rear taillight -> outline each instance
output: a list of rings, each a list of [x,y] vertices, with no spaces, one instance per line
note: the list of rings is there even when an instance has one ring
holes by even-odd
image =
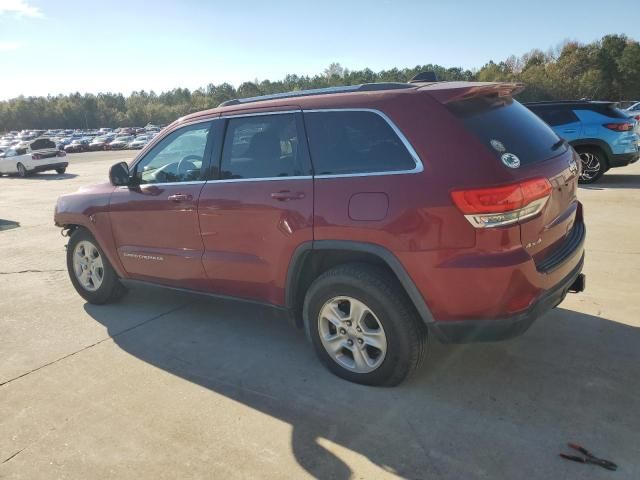
[[[477,189],[458,190],[450,192],[454,202],[472,225],[477,228],[483,228],[509,225],[538,214],[544,207],[550,195],[552,188],[547,178],[539,178],[505,186]]]
[[[38,154],[32,154],[32,160],[38,160],[42,158],[42,156]]]
[[[64,151],[57,151],[57,154],[55,154],[59,157],[64,157],[66,156],[66,152]]]
[[[620,132],[624,132],[633,130],[635,124],[631,123],[607,123],[609,124],[604,124],[603,126],[611,130]]]

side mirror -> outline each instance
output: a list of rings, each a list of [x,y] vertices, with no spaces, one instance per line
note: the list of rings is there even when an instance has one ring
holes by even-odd
[[[112,166],[109,171],[109,179],[112,185],[117,186],[127,186],[131,184],[131,180],[130,175],[128,164],[125,162],[121,162]]]

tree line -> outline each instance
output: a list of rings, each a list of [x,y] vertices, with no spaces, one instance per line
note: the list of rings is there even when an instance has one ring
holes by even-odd
[[[519,57],[512,56],[498,63],[491,61],[478,70],[471,70],[458,67],[451,68],[430,64],[400,69],[396,68],[375,72],[370,69],[349,70],[336,63],[332,64],[321,74],[313,76],[287,75],[284,79],[276,81],[265,80],[244,82],[236,88],[228,83],[213,84],[191,91],[185,87],[161,93],[136,91],[127,97],[120,93],[74,94],[42,97],[20,97],[0,102],[0,131],[25,129],[66,128],[96,128],[104,126],[140,126],[148,123],[166,124],[185,114],[215,107],[225,100],[298,90],[375,82],[406,82],[421,71],[434,71],[440,80],[515,81],[524,83],[526,88],[517,99],[524,101],[589,98],[596,100],[638,100],[640,96],[640,43],[623,35],[606,35],[601,39],[587,44],[569,41],[545,52],[535,49]]]

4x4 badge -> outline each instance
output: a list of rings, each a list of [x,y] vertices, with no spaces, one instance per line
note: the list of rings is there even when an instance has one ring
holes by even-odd
[[[511,153],[505,153],[501,155],[501,159],[504,165],[510,168],[514,169],[519,168],[521,163],[519,158],[515,155]]]
[[[578,171],[578,165],[575,159],[573,158],[569,160],[569,171],[574,174],[576,174]]]

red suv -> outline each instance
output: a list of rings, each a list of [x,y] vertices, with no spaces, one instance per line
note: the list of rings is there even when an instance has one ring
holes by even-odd
[[[124,292],[123,282],[144,282],[269,305],[287,312],[292,323],[304,328],[320,359],[334,374],[355,382],[377,385],[396,385],[421,363],[429,332],[444,342],[496,341],[522,334],[536,318],[560,303],[568,291],[582,291],[585,230],[581,203],[575,198],[580,165],[575,152],[539,118],[512,98],[522,87],[516,83],[420,82],[384,83],[305,91],[225,102],[219,108],[183,117],[162,131],[129,165],[120,162],[110,169],[110,181],[59,198],[54,221],[70,235],[66,261],[72,284],[88,302],[100,304],[115,300]]]

